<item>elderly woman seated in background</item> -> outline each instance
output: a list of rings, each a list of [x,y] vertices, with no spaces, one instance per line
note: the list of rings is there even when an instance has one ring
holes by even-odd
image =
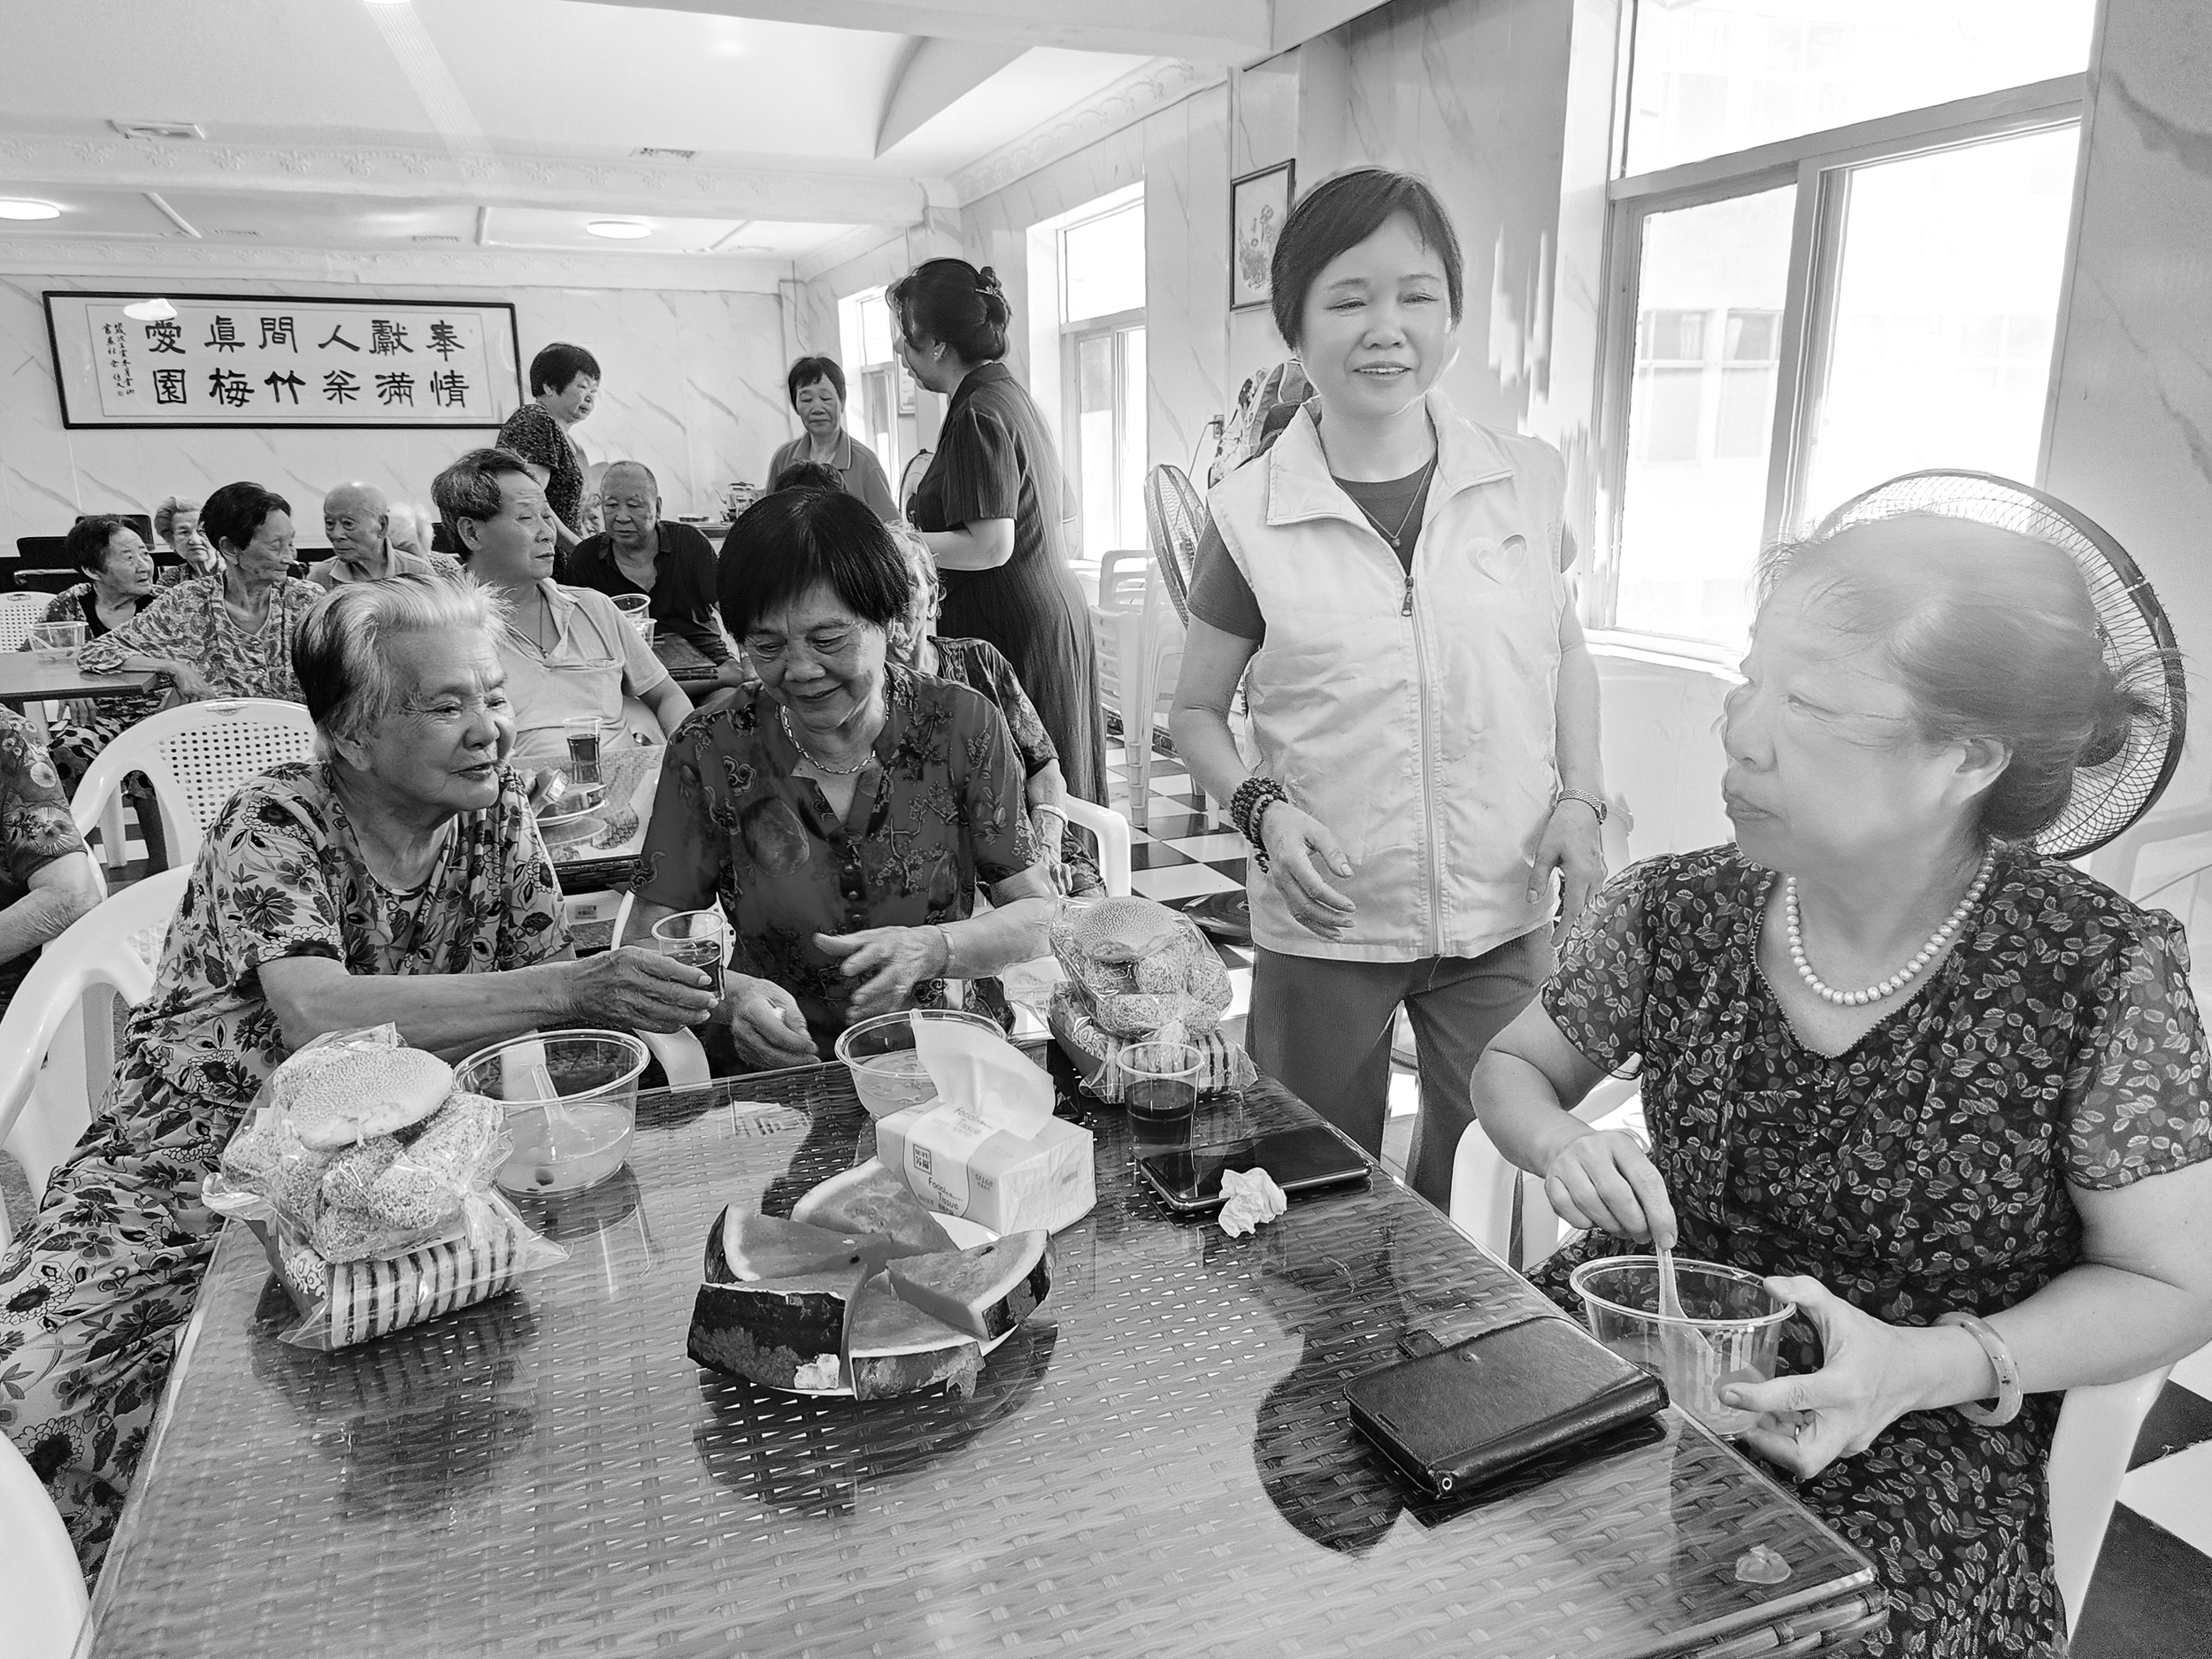
[[[581,716],[597,716],[611,730],[622,725],[625,695],[643,702],[664,735],[692,711],[688,698],[604,594],[564,587],[552,580],[557,526],[541,487],[522,458],[499,449],[480,449],[466,453],[434,480],[434,495],[469,577],[503,595],[508,608],[497,638],[517,733],[516,762],[537,769],[567,763],[566,722]]]
[[[242,788],[216,818],[168,933],[152,994],[127,1026],[112,1100],[50,1183],[34,1224],[0,1263],[0,1363],[12,1386],[0,1400],[0,1424],[54,1494],[88,1575],[98,1570],[219,1229],[199,1190],[258,1088],[286,1056],[321,1033],[394,1023],[411,1044],[452,1057],[540,1025],[565,1023],[667,1030],[703,1020],[716,999],[704,973],[645,949],[573,960],[561,918],[560,895],[508,757],[514,733],[497,646],[496,602],[476,588],[412,576],[340,588],[309,617],[296,648],[300,677],[318,733],[319,758],[280,764]]]
[[[219,574],[220,564],[202,529],[200,503],[173,495],[164,499],[152,518],[155,536],[167,546],[178,562],[158,569],[157,585],[166,587],[200,576]]]
[[[153,562],[138,534],[118,517],[102,515],[79,519],[65,540],[65,554],[87,580],[62,590],[43,608],[41,621],[82,623],[88,640],[96,640],[133,621],[156,594]],[[73,791],[90,764],[118,733],[160,709],[163,698],[150,695],[71,703],[69,718],[51,727],[51,756],[65,786]]]
[[[294,635],[322,590],[288,573],[293,557],[294,531],[288,501],[254,482],[222,486],[208,498],[201,518],[221,561],[221,574],[193,578],[161,594],[127,624],[88,642],[80,652],[79,665],[91,673],[148,671],[167,675],[182,698],[259,697],[297,702],[301,696],[292,662]]]
[[[1023,800],[1024,767],[1002,716],[975,691],[917,675],[887,660],[890,639],[912,599],[906,561],[881,523],[857,497],[805,488],[773,494],[753,505],[736,525],[721,573],[722,616],[762,678],[693,718],[672,740],[635,884],[634,937],[671,912],[720,905],[737,941],[723,1011],[743,1061],[766,1067],[812,1062],[852,1020],[911,1006],[943,1006],[948,979],[965,980],[975,1004],[1003,1016],[995,971],[1045,954],[1049,889]],[[987,883],[994,910],[973,915],[977,888]]]
[[[1847,527],[1775,560],[1723,733],[1735,844],[1640,863],[1607,887],[1571,935],[1555,977],[1474,1068],[1472,1095],[1483,1125],[1571,1224],[1601,1230],[1544,1263],[1538,1281],[1562,1295],[1569,1269],[1633,1237],[1770,1276],[1821,1340],[1786,1340],[1786,1378],[1723,1386],[1722,1402],[1762,1415],[1744,1444],[1799,1477],[1798,1495],[1876,1560],[1893,1600],[1889,1630],[1870,1652],[1951,1659],[2064,1651],[2065,1622],[2054,1581],[2046,1468],[2062,1389],[2128,1378],[2170,1363],[2212,1338],[2212,1105],[2182,930],[2034,848],[2069,800],[2078,766],[2118,754],[2142,711],[2108,665],[2085,582],[2067,554],[2038,538],[1928,514]],[[1567,1109],[1636,1056],[1652,1145],[1581,1122]]]
[[[989,699],[1004,718],[1026,773],[1025,797],[1038,840],[1042,866],[1058,893],[1102,894],[1104,886],[1092,861],[1071,838],[1065,786],[1056,748],[1010,663],[986,640],[935,637],[933,634],[941,588],[934,561],[921,537],[902,523],[889,526],[906,559],[913,592],[906,611],[892,629],[890,659],[921,673],[973,689]]]
[[[834,487],[862,499],[886,523],[899,518],[899,508],[879,458],[868,446],[852,438],[844,423],[848,386],[841,366],[826,356],[807,356],[795,360],[786,374],[788,400],[805,430],[774,451],[767,473],[772,480],[795,464],[811,463],[823,466],[833,475]]]
[[[99,902],[103,890],[74,826],[62,781],[27,720],[12,710],[0,708],[0,1010],[4,1010],[43,946]],[[5,1328],[0,1327],[0,1357],[6,1353]],[[0,1423],[5,1420],[4,1391],[0,1391]]]

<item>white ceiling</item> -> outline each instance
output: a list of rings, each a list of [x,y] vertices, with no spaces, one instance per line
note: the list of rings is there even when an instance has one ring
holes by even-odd
[[[984,65],[1011,59],[939,107],[879,156],[887,110],[922,41],[910,35],[565,0],[0,0],[0,194],[35,196],[65,209],[58,220],[0,224],[0,245],[91,237],[234,242],[311,249],[512,248],[689,256],[788,265],[869,224],[891,234],[918,219],[931,183],[1010,142],[1152,61],[1143,56],[1038,46],[977,54]],[[474,164],[478,177],[433,179],[416,196],[310,186],[349,152],[384,151],[401,166],[438,172]],[[196,123],[200,141],[127,143],[116,135],[117,120]],[[641,219],[656,234],[620,244],[587,235],[584,222],[608,216]],[[800,187],[747,196],[747,181],[760,173],[790,174]],[[722,184],[686,200],[692,175],[725,175]],[[636,157],[642,148],[694,155]],[[885,186],[902,188],[886,211]]]

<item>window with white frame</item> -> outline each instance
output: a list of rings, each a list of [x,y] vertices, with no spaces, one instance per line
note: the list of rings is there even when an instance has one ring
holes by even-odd
[[[1060,288],[1062,434],[1065,465],[1079,494],[1083,557],[1094,561],[1109,549],[1147,546],[1142,494],[1147,457],[1144,201],[1141,184],[1071,213],[1056,228]]]
[[[1734,651],[1745,642],[1757,552],[1886,477],[1928,467],[1969,468],[2035,482],[2065,255],[2094,0],[1634,0],[1626,20],[1632,54],[1610,214],[1604,421],[1611,456],[1592,622]]]
[[[899,480],[902,463],[900,419],[902,401],[907,413],[911,414],[912,395],[902,393],[902,378],[906,372],[896,357],[893,319],[881,286],[840,299],[840,341],[847,381],[846,430],[872,449],[888,479]]]

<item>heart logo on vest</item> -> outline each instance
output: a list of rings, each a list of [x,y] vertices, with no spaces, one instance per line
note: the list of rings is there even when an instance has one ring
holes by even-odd
[[[1493,542],[1486,539],[1478,539],[1473,545],[1473,557],[1479,569],[1493,580],[1502,582],[1510,580],[1514,572],[1526,556],[1529,545],[1526,537],[1517,533],[1506,536],[1502,543]]]

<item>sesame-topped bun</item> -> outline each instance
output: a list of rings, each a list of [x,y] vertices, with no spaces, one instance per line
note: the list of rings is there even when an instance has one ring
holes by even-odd
[[[408,1048],[359,1050],[349,1054],[340,1062],[325,1066],[296,1092],[289,1105],[292,1128],[305,1147],[331,1151],[373,1136],[392,1134],[433,1114],[445,1100],[454,1082],[451,1068],[431,1054]]]

